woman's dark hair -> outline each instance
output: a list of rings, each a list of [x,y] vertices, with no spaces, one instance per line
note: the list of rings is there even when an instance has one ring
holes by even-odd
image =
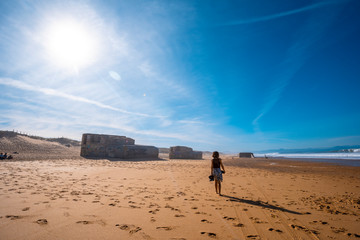
[[[213,158],[219,158],[219,152],[215,151],[214,151],[212,155]]]

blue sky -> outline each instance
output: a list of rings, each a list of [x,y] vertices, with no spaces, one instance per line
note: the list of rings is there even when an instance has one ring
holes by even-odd
[[[178,145],[190,146],[197,150],[215,150],[233,152],[285,148],[321,147],[352,144],[360,144],[360,14],[360,2],[355,0],[291,1],[244,0],[240,1],[77,1],[6,1],[0,1],[0,107],[1,111],[0,130],[16,130],[46,137],[67,137],[80,140],[82,132],[122,135],[134,138],[138,144],[166,147]]]

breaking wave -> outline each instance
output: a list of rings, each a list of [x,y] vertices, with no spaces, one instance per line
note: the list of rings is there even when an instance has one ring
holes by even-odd
[[[360,151],[355,151],[357,152],[331,153],[274,153],[258,154],[254,154],[256,158],[257,157],[262,157],[281,158],[302,158],[323,159],[337,159],[356,160],[360,160]]]

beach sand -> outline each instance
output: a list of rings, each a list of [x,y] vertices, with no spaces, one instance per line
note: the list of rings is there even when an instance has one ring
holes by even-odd
[[[319,164],[270,160],[238,159],[223,159],[227,171],[224,177],[222,196],[216,195],[213,182],[209,182],[210,160],[180,160],[142,161],[73,160],[53,160],[0,162],[0,239],[206,239],[210,238],[225,239],[356,239],[360,233],[360,185],[358,168],[338,167]]]
[[[208,177],[210,173],[210,157],[203,160],[170,160],[166,158],[154,161],[122,161],[94,160],[62,157],[46,159],[46,154],[39,160],[24,160],[0,161],[0,239],[179,239],[358,239],[360,234],[360,168],[338,166],[321,163],[300,162],[271,159],[244,159],[222,156],[226,171],[222,188],[223,196],[216,195],[213,182],[209,182]]]

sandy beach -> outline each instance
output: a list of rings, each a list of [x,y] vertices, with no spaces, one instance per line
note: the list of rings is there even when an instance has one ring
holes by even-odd
[[[54,160],[1,162],[0,173],[0,239],[206,239],[210,238],[227,239],[352,239],[359,237],[360,216],[359,169],[298,162],[273,161],[246,159],[223,159],[227,172],[224,176],[223,189],[223,196],[219,196],[214,192],[213,182],[208,182],[209,168],[209,160],[182,160],[142,161],[74,160]]]
[[[123,161],[93,160],[77,157],[78,148],[72,146],[73,158],[70,153],[56,157],[50,150],[41,157],[33,153],[19,154],[12,160],[0,161],[0,239],[187,239],[358,239],[360,235],[360,168],[316,163],[270,159],[244,159],[222,156],[226,171],[222,188],[223,196],[216,195],[213,182],[209,182],[210,166],[210,157],[200,160],[169,160],[163,153],[160,160],[150,161]]]

